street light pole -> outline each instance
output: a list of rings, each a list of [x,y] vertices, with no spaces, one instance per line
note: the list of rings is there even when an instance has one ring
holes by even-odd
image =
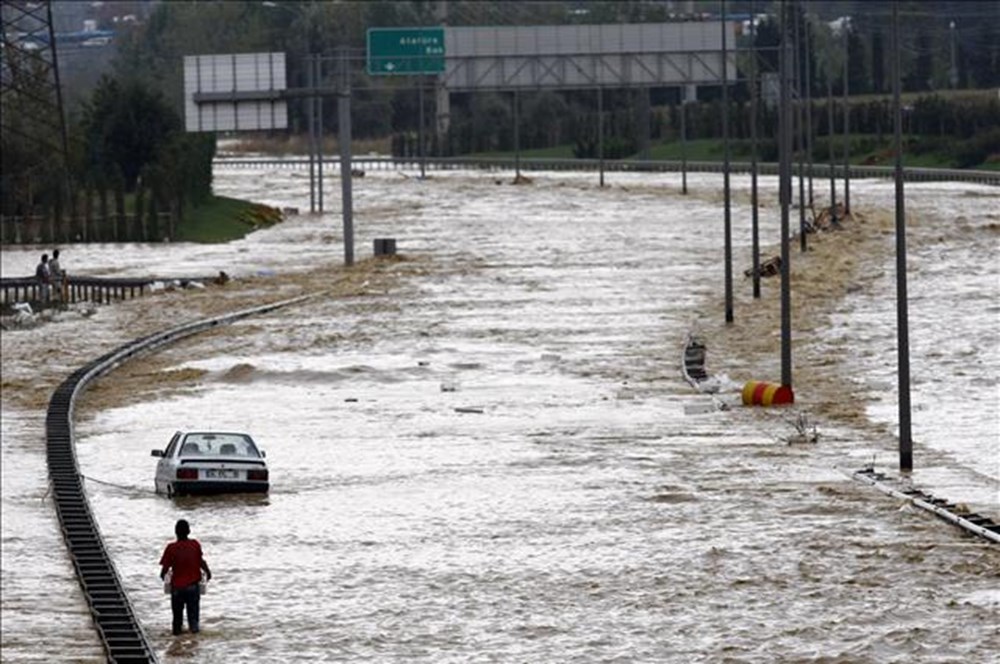
[[[803,103],[801,62],[803,57],[800,39],[800,18],[798,10],[793,17],[795,22],[794,29],[795,53],[794,59],[795,73],[796,106],[795,119],[795,147],[797,154],[798,178],[799,227],[800,249],[803,252],[807,251],[807,246],[804,163],[804,119],[805,107]]]
[[[680,121],[681,143],[681,159],[682,181],[682,194],[686,195],[688,193],[687,180],[687,128],[686,124],[687,87],[682,88],[680,103]]]
[[[843,111],[844,159],[844,199],[845,217],[850,214],[850,174],[849,170],[850,152],[850,128],[849,95],[849,18],[845,18],[842,24],[843,54],[844,58],[843,73]]]
[[[811,25],[807,19],[804,25],[804,33],[806,61],[805,72],[806,118],[806,146],[808,166],[808,204],[814,220],[815,216],[814,197],[813,166],[813,128],[812,123],[813,107],[811,93],[811,87],[812,83],[811,76]]]
[[[425,137],[424,132],[425,119],[424,112],[425,101],[424,98],[424,74],[416,76],[418,88],[418,154],[420,166],[420,180],[426,179]]]
[[[338,142],[340,154],[340,171],[342,187],[342,206],[344,257],[346,267],[354,264],[353,202],[352,195],[351,109],[350,100],[351,94],[349,49],[341,46],[336,63],[334,85],[331,89],[325,86],[323,72],[323,55],[317,52],[318,41],[313,16],[316,6],[312,4],[310,12],[303,12],[293,3],[281,3],[265,0],[262,5],[271,8],[281,8],[306,21],[308,54],[305,58],[306,88],[301,93],[305,100],[309,132],[310,212],[323,212],[323,98],[335,95],[338,101]]]
[[[723,171],[724,181],[723,185],[724,193],[724,256],[725,264],[724,268],[725,284],[725,323],[732,323],[734,319],[733,304],[732,245],[731,216],[730,165],[728,81],[726,2],[723,0],[721,5],[722,31],[722,95],[723,113],[722,117],[724,154]]]
[[[519,182],[521,174],[520,171],[520,108],[519,91],[516,87],[512,94],[514,125],[515,161],[515,180]]]
[[[833,87],[832,83],[833,73],[833,67],[831,61],[827,69],[828,132],[828,139],[829,143],[828,147],[830,186],[830,219],[835,227],[838,222],[836,208],[836,169],[834,141],[835,136],[833,99]]]
[[[317,95],[313,97],[313,102],[316,106],[317,124],[317,136],[316,140],[317,150],[317,178],[316,183],[318,211],[322,214],[324,211],[324,206],[323,183],[324,183],[323,172],[324,148],[323,143],[324,133],[323,110],[323,100],[322,96]],[[315,86],[317,89],[322,87],[323,75],[323,63],[321,55],[314,56],[313,65],[315,68]]]
[[[352,188],[352,155],[351,148],[352,136],[350,98],[351,94],[349,61],[346,47],[342,47],[340,54],[340,84],[338,92],[338,142],[340,150],[340,164],[342,191],[342,218],[343,224],[344,258],[346,267],[353,265],[354,257],[353,209]]]
[[[603,96],[603,87],[599,86],[597,89],[598,115],[597,121],[598,129],[598,146],[599,174],[599,185],[602,189],[605,185],[604,160],[604,119]]]
[[[309,172],[309,179],[310,213],[315,213],[317,208],[316,203],[315,178],[316,166],[316,125],[314,97],[310,95],[305,100],[307,111],[308,126]],[[312,55],[308,55],[306,60],[307,86],[310,90],[314,90],[316,86],[315,77],[314,59]]]
[[[895,154],[895,214],[896,248],[897,314],[899,444],[900,471],[909,472],[913,470],[910,400],[910,381],[906,260],[905,205],[902,154],[902,119],[900,95],[900,49],[898,22],[898,0],[894,0],[892,8],[894,131]]]
[[[790,266],[789,233],[790,229],[789,210],[792,195],[791,178],[791,152],[792,146],[791,117],[791,87],[792,65],[791,45],[792,32],[788,22],[794,8],[793,2],[781,4],[781,43],[779,71],[781,80],[780,91],[779,134],[779,194],[781,213],[781,359],[782,385],[792,388],[791,323]]]
[[[758,139],[757,135],[758,115],[756,28],[756,5],[755,0],[751,0],[750,7],[751,18],[750,23],[751,47],[750,52],[750,103],[751,177],[752,235],[752,263],[753,297],[758,300],[761,294],[760,283],[759,219],[758,200]]]

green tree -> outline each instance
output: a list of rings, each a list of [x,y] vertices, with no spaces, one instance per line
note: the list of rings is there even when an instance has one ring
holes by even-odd
[[[181,130],[178,116],[167,104],[160,94],[152,91],[139,81],[133,80],[122,83],[105,76],[99,83],[86,113],[93,153],[103,163],[114,167],[122,179],[126,192],[134,192],[144,167],[155,160],[162,145],[166,143],[172,134]]]

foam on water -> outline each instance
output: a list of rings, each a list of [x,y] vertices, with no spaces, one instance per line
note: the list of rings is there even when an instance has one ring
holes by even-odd
[[[1000,646],[989,590],[1000,556],[992,547],[845,478],[837,467],[859,467],[874,457],[891,466],[894,440],[879,433],[880,405],[893,399],[891,280],[859,268],[891,269],[891,252],[829,263],[859,275],[856,297],[823,291],[816,336],[796,336],[798,361],[821,365],[823,343],[853,349],[853,362],[827,365],[848,392],[853,380],[875,399],[860,405],[876,422],[840,421],[819,415],[829,378],[809,376],[797,411],[734,408],[688,413],[698,399],[679,374],[680,347],[692,326],[710,330],[721,316],[721,223],[717,176],[690,176],[693,196],[680,197],[676,175],[615,174],[601,191],[593,174],[538,174],[533,186],[496,185],[496,175],[441,173],[426,181],[373,172],[356,184],[358,246],[366,258],[371,237],[394,237],[406,259],[373,273],[350,297],[329,297],[191,339],[118,370],[88,397],[77,420],[82,472],[107,484],[87,483],[92,505],[140,616],[165,658],[211,662],[313,659],[676,661],[840,659],[985,662]],[[978,349],[996,347],[993,320],[974,303],[997,293],[997,260],[974,271],[938,269],[940,261],[967,260],[982,228],[937,230],[952,214],[953,189],[913,185],[915,318],[923,322],[961,308],[962,342],[942,348],[940,330],[922,323],[914,327],[919,481],[997,514],[996,494],[997,420],[969,416],[996,410],[997,356],[979,358]],[[319,216],[299,216],[226,246],[69,247],[64,264],[92,274],[292,271],[334,275],[340,254],[338,210]],[[193,426],[248,430],[268,453],[273,488],[269,497],[168,500],[152,495],[153,448],[162,448],[175,429]],[[155,563],[177,517],[189,518],[216,575],[203,604],[203,635],[173,640]],[[151,324],[135,300],[94,315],[92,344],[76,344],[62,326],[49,329],[68,369]],[[217,173],[217,192],[282,206],[301,205],[306,183],[293,173],[230,170]],[[746,356],[721,352],[738,342],[708,337],[708,368],[727,377],[727,394],[770,364],[748,343]],[[733,215],[737,275],[749,260],[749,212],[742,192]],[[876,209],[891,201],[891,188],[880,182],[853,182],[854,205]],[[816,445],[788,445],[796,411],[813,414],[822,435]],[[4,273],[31,273],[34,250],[4,248]],[[8,356],[44,343],[36,331],[4,343],[4,381],[8,381]],[[778,219],[773,197],[766,196],[761,235],[774,242]],[[756,305],[740,298],[734,337],[752,328]],[[934,382],[968,388],[968,399],[932,400]],[[998,198],[994,189],[963,186],[970,209]],[[960,424],[979,447],[949,442]],[[43,471],[18,480],[43,492]],[[27,380],[30,370],[14,362],[10,375]],[[932,294],[946,287],[963,294],[945,300]],[[4,615],[25,616],[4,598]],[[252,284],[264,297],[269,281]]]

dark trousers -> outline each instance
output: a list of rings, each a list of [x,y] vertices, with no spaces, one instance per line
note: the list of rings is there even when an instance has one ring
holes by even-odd
[[[197,633],[199,629],[200,596],[199,585],[195,583],[183,588],[173,589],[171,595],[171,606],[173,619],[172,630],[174,635],[180,634],[182,630],[183,612],[186,606],[188,625],[192,633]]]

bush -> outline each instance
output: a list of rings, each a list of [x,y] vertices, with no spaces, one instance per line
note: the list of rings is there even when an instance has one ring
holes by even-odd
[[[975,137],[955,144],[952,150],[952,156],[957,167],[962,168],[970,168],[984,164],[1000,153],[1000,128],[994,128]]]

